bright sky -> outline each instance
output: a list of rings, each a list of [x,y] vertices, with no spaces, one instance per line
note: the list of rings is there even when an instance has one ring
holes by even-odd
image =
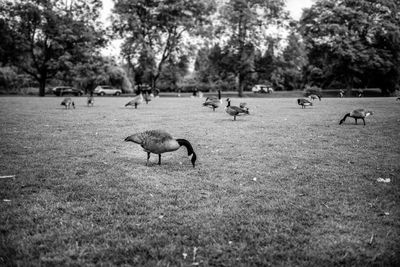
[[[300,19],[300,18],[302,14],[303,8],[308,8],[313,4],[314,0],[286,0],[287,10],[289,10],[290,13],[293,18],[297,20]],[[108,0],[104,0],[102,1],[106,1]]]
[[[297,20],[300,18],[303,10],[303,8],[307,8],[311,6],[315,0],[286,0],[287,9],[290,13],[293,18]],[[103,2],[103,6],[102,19],[105,23],[107,25],[109,24],[108,17],[109,16],[114,4],[112,0],[102,0]],[[121,40],[116,40],[111,43],[109,47],[104,50],[103,49],[103,54],[106,55],[112,55],[116,56],[118,55],[119,47],[121,44]]]

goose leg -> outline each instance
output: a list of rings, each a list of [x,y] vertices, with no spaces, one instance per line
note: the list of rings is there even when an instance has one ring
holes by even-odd
[[[365,125],[365,119],[363,117],[362,119],[365,127],[366,123]]]
[[[150,152],[147,152],[147,160],[146,165],[147,167],[149,162],[150,156]]]
[[[355,123],[357,126],[357,118],[355,118]]]
[[[158,164],[161,165],[161,154],[159,154],[159,160]]]

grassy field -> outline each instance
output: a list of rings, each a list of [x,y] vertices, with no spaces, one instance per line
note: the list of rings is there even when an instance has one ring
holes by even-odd
[[[302,109],[293,98],[260,98],[232,99],[232,106],[246,100],[251,114],[233,121],[221,108],[215,112],[200,105],[204,99],[192,98],[159,98],[134,110],[123,107],[129,98],[117,97],[97,97],[94,107],[85,107],[86,98],[75,97],[76,110],[66,110],[60,106],[61,97],[0,97],[0,176],[16,175],[12,178],[0,178],[0,266],[106,265],[167,266],[322,266],[341,265],[364,266],[400,265],[400,103],[393,98],[331,98],[316,102],[313,107]],[[127,135],[148,129],[164,129],[177,138],[185,138],[191,142],[198,156],[198,165],[193,169],[185,149],[163,155],[163,165],[157,165],[158,156],[152,155],[150,167],[145,166],[146,154],[139,145],[122,141]],[[339,120],[353,108],[371,109],[375,114],[366,119],[367,126],[355,125],[353,118],[340,125]],[[389,183],[379,182],[377,178],[390,179]]]

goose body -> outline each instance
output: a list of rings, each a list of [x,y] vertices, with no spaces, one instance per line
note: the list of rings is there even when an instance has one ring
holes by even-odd
[[[299,105],[303,106],[301,107],[304,108],[307,106],[312,106],[313,104],[312,102],[306,99],[302,98],[301,99],[297,99],[298,106]]]
[[[315,94],[311,94],[310,96],[309,94],[309,99],[312,101],[318,99],[320,100],[318,101],[321,101],[321,97],[320,96]]]
[[[70,109],[71,107],[72,106],[75,110],[75,105],[71,98],[67,97],[68,98],[64,98],[64,99],[61,103],[61,105],[65,106],[66,109]]]
[[[150,102],[154,97],[154,96],[151,92],[150,94],[146,93],[144,96],[144,99],[146,103],[147,105],[149,101]]]
[[[125,107],[130,106],[134,106],[136,110],[137,108],[137,106],[142,103],[144,99],[142,93],[139,94],[139,95],[135,97],[125,105]]]
[[[340,120],[339,124],[341,124],[345,121],[347,117],[351,117],[355,119],[355,124],[357,124],[357,120],[360,119],[363,121],[364,125],[366,125],[365,122],[365,118],[369,116],[369,115],[373,115],[373,112],[371,111],[367,111],[363,109],[358,109],[354,110],[349,113],[345,114],[343,118]]]
[[[225,108],[226,113],[234,117],[234,120],[236,120],[236,116],[239,116],[249,114],[249,110],[248,107],[243,107],[231,106],[230,104],[231,100],[228,98],[226,101],[228,102],[227,106]]]
[[[203,106],[206,106],[212,108],[214,112],[216,108],[220,107],[220,106],[222,103],[221,95],[221,91],[219,89],[218,92],[218,97],[214,96],[207,97],[204,103],[203,102]]]
[[[175,139],[168,133],[164,131],[160,130],[150,130],[148,131],[142,132],[131,135],[124,139],[128,141],[141,145],[145,152],[147,152],[147,160],[146,165],[148,165],[150,157],[150,153],[157,154],[159,155],[159,160],[158,164],[161,165],[161,153],[172,152],[178,150],[181,146],[185,146],[188,152],[188,156],[192,155],[191,161],[194,168],[197,157],[190,142],[184,139]]]
[[[88,96],[87,101],[87,106],[91,106],[89,105],[94,106],[94,97],[92,96]]]

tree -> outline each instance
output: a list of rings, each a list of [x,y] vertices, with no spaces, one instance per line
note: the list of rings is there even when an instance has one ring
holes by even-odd
[[[125,0],[117,0],[114,9],[115,16],[113,22],[113,29],[120,34],[124,41],[122,48],[122,53],[131,67],[139,70],[143,75],[147,73],[151,81],[152,89],[156,86],[157,81],[163,71],[163,67],[172,55],[182,56],[192,48],[188,45],[188,35],[199,35],[203,34],[201,29],[208,21],[209,15],[213,9],[213,1],[209,0],[201,1],[177,0],[139,0],[135,1]],[[151,63],[143,66],[143,62]]]
[[[196,58],[195,65],[195,70],[197,73],[199,81],[201,82],[210,84],[215,83],[219,84],[229,79],[230,77],[235,71],[233,67],[235,63],[234,61],[234,57],[228,50],[224,50],[217,44],[210,48],[205,47],[199,50]]]
[[[61,70],[71,69],[77,62],[81,62],[91,57],[97,49],[105,44],[102,30],[96,21],[102,4],[100,0],[85,1],[81,0],[68,1],[56,0],[36,0],[14,1],[6,0],[4,5],[0,6],[0,30],[6,33],[7,41],[0,43],[0,60],[5,64],[14,65],[37,80],[39,84],[39,95],[44,97],[46,82],[53,77]],[[4,57],[5,53],[13,56]]]
[[[185,55],[183,55],[178,58],[174,57],[171,57],[165,65],[165,70],[161,73],[160,80],[162,82],[166,85],[171,88],[176,89],[179,82],[183,80],[184,76],[189,73],[189,58]]]
[[[300,36],[296,32],[292,31],[287,38],[288,43],[283,51],[282,56],[280,63],[282,71],[281,75],[283,78],[283,87],[288,90],[298,89],[302,87],[303,79],[303,70],[307,63],[306,53],[305,48]]]
[[[245,80],[248,74],[255,72],[254,65],[254,54],[257,48],[261,49],[266,43],[268,35],[267,30],[271,25],[282,26],[287,14],[283,10],[285,1],[281,0],[268,1],[260,0],[228,0],[221,9],[221,16],[220,18],[222,22],[220,32],[228,33],[228,42],[225,47],[229,50],[229,54],[234,67],[234,72],[237,77],[238,85],[238,92],[239,96],[243,96],[243,90],[245,86]]]
[[[349,95],[352,87],[358,87],[377,86],[386,92],[394,90],[400,79],[400,3],[396,0],[320,0],[305,12],[301,20],[301,32],[307,45],[308,58],[311,65],[310,70],[320,69],[323,74],[323,82],[322,86],[338,82],[344,85]]]
[[[87,61],[76,64],[70,71],[66,72],[68,76],[67,79],[71,80],[75,84],[87,92],[93,91],[97,85],[111,85],[116,87],[121,88],[124,93],[129,93],[133,92],[132,85],[128,78],[126,71],[115,63],[113,59],[97,56],[93,56]]]

